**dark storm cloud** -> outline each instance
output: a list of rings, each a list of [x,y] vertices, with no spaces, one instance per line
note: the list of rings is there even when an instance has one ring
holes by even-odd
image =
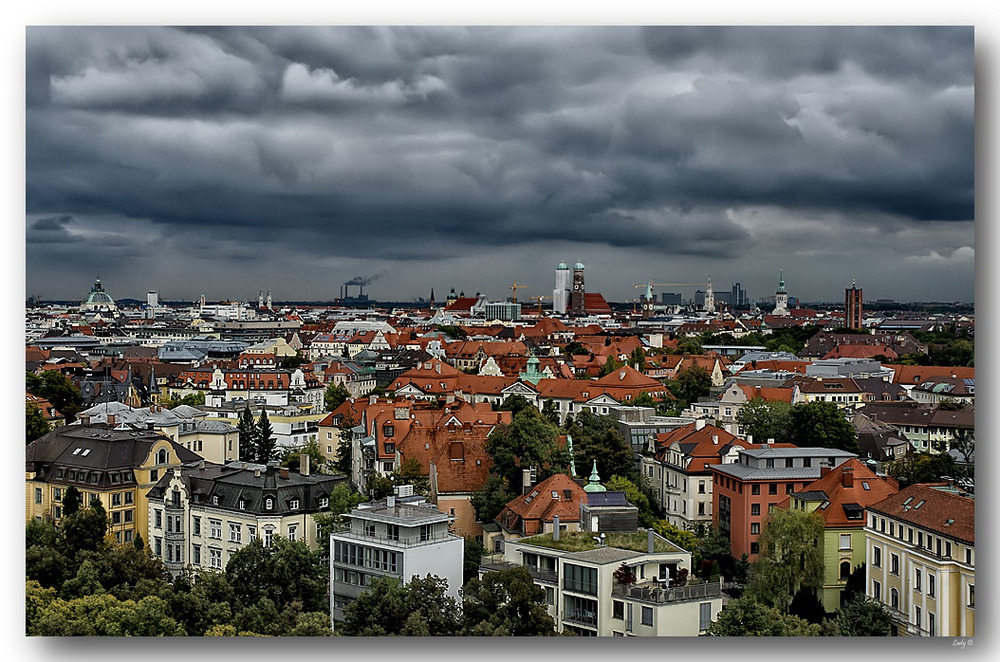
[[[593,250],[647,250],[666,256],[770,261],[800,249],[787,238],[800,233],[771,235],[764,208],[782,219],[824,217],[839,228],[870,227],[928,237],[899,258],[927,256],[938,264],[973,248],[973,30],[966,28],[278,28],[30,28],[27,41],[27,190],[29,279],[47,277],[34,265],[32,245],[101,242],[101,250],[148,255],[148,236],[177,248],[173,259],[199,261],[179,270],[194,279],[233,265],[298,257],[304,266],[351,260],[419,263],[470,254],[510,262],[560,240]],[[943,220],[956,223],[945,249],[939,232],[921,230]],[[390,270],[380,283],[398,286]]]

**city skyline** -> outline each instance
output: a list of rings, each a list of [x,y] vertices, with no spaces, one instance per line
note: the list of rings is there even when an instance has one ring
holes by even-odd
[[[149,289],[170,300],[241,298],[269,289],[276,300],[332,300],[353,277],[375,278],[365,292],[380,300],[443,299],[450,288],[502,298],[513,281],[526,285],[517,298],[552,294],[557,263],[582,261],[587,267],[587,288],[615,301],[635,300],[643,292],[632,283],[712,281],[718,292],[738,280],[754,300],[773,294],[782,268],[790,295],[806,301],[839,301],[854,280],[869,300],[974,301],[973,28],[64,28],[34,27],[27,29],[26,190],[26,293],[48,299],[80,300],[98,276],[114,297],[142,299]]]

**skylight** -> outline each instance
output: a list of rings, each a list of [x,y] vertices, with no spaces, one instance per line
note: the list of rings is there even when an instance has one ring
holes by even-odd
[[[925,502],[925,500],[920,500],[914,507],[914,509],[919,509]]]

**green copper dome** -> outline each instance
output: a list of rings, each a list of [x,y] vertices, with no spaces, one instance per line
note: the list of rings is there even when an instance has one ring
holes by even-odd
[[[582,270],[585,268],[583,264],[583,263],[578,261],[573,268],[578,270]]]
[[[568,270],[568,265],[564,262],[560,262],[557,267],[557,270]]]

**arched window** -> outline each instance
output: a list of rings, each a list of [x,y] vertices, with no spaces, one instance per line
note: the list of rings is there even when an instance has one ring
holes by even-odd
[[[267,497],[265,500],[265,509],[268,510],[272,510],[273,508],[273,501],[272,497]]]
[[[166,449],[160,449],[157,454],[156,459],[156,464],[168,464],[168,453]]]
[[[848,579],[851,573],[851,563],[849,560],[841,561],[840,568],[840,579],[844,580]]]
[[[892,608],[898,609],[899,605],[899,593],[896,588],[892,588],[890,593],[891,605]]]

